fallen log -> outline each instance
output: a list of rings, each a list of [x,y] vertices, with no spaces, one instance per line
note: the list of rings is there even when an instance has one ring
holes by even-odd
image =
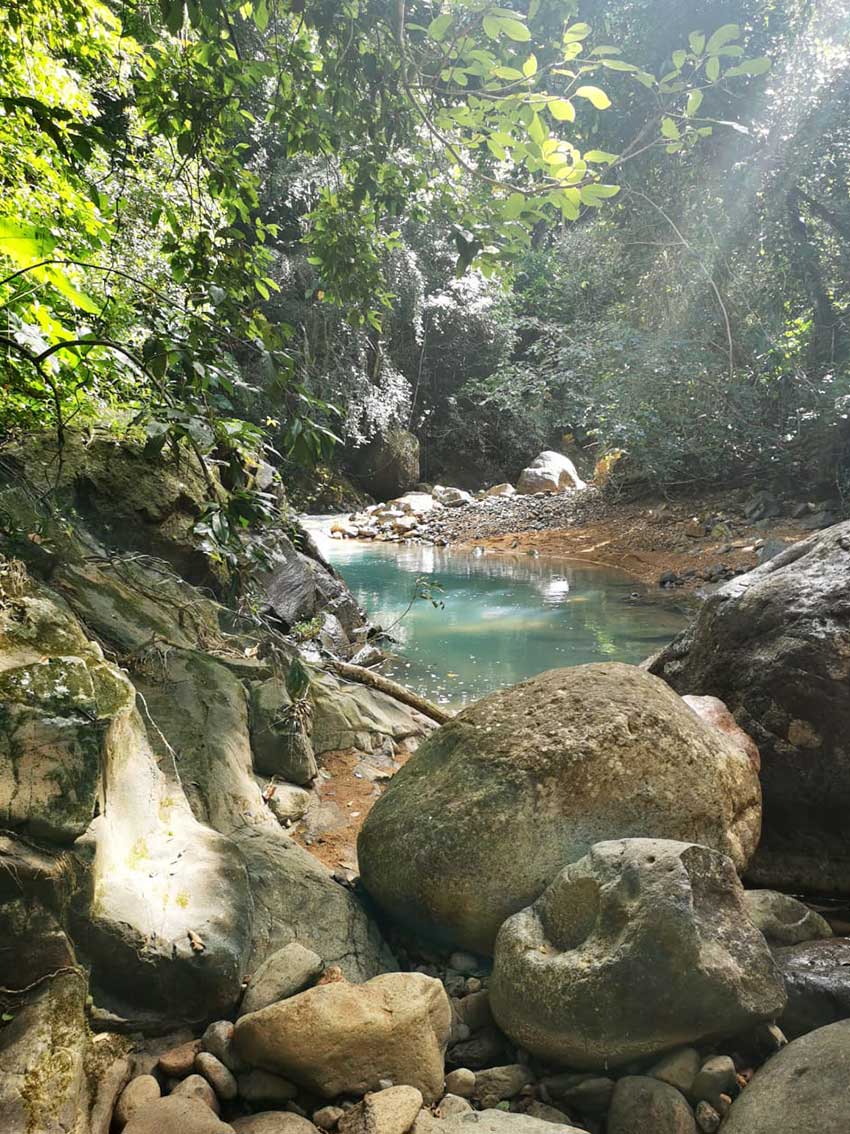
[[[329,667],[342,678],[363,684],[387,695],[407,705],[440,724],[444,724],[453,718],[455,714],[438,706],[426,698],[422,697],[396,682],[363,667],[340,661],[332,661]]]

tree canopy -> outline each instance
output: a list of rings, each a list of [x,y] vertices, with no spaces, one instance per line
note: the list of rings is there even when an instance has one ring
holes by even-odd
[[[394,423],[411,425],[427,439],[438,465],[463,431],[488,468],[569,429],[599,448],[637,452],[657,477],[675,479],[700,429],[706,444],[727,448],[736,415],[751,415],[767,385],[786,408],[768,423],[786,430],[788,413],[811,409],[845,357],[844,245],[848,232],[845,123],[838,109],[848,81],[843,5],[753,1],[649,4],[642,0],[516,0],[502,7],[479,0],[404,3],[391,0],[123,0],[4,0],[0,90],[0,242],[3,370],[0,426],[65,425],[108,410],[120,412],[156,446],[178,436],[197,448],[254,449],[265,435],[286,459],[319,462],[339,437],[354,445]],[[789,275],[797,279],[800,303],[781,293]]]

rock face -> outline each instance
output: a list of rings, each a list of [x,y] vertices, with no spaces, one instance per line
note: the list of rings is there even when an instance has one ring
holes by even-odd
[[[40,987],[29,1002],[15,1012],[13,1020],[0,1032],[0,1128],[5,1134],[59,1134],[88,1132],[89,1087],[85,1067],[87,1040],[85,1015],[86,981],[81,969],[55,976]]]
[[[405,927],[483,953],[491,952],[498,928],[507,916],[533,902],[564,864],[582,857],[594,843],[613,838],[648,836],[698,842],[729,855],[741,870],[754,851],[759,836],[760,797],[757,773],[741,748],[701,720],[663,683],[633,666],[604,664],[551,671],[482,699],[432,734],[401,770],[370,812],[359,838],[358,851],[363,883],[383,908]]]
[[[516,491],[520,494],[530,494],[540,492],[557,492],[585,488],[586,484],[579,476],[571,460],[562,454],[552,451],[544,451],[537,456],[527,468],[523,469],[517,482]]]
[[[379,1088],[381,1080],[417,1088],[429,1104],[442,1095],[444,1054],[451,1023],[450,1003],[441,982],[419,973],[393,973],[380,976],[360,986],[341,982],[321,985],[238,1019],[234,1038],[236,1053],[249,1063],[281,1075],[329,1099],[345,1093],[359,1095]]]
[[[379,500],[390,500],[412,489],[420,480],[419,441],[413,434],[401,429],[392,429],[385,436],[376,438],[357,453],[354,461],[355,479],[361,488]]]
[[[764,833],[749,874],[760,885],[810,891],[850,893],[850,843],[846,836],[847,815],[850,810],[850,703],[846,693],[850,671],[850,629],[846,616],[850,578],[850,523],[842,523],[792,546],[753,571],[726,584],[707,599],[694,623],[656,658],[651,669],[681,692],[720,696],[761,750],[764,802]]]
[[[779,1022],[783,1032],[792,1039],[837,1021],[850,1018],[850,938],[836,938],[809,942],[774,949],[774,955],[784,978],[789,1002]]]
[[[747,1088],[734,1103],[723,1124],[723,1134],[775,1134],[778,1130],[796,1134],[846,1134],[850,1112],[850,1019],[820,1029],[794,1041],[770,1059],[756,1074]]]
[[[496,1023],[521,1047],[546,1060],[573,1068],[604,1069],[684,1045],[735,1034],[761,1021],[775,1019],[786,1003],[783,983],[764,940],[747,918],[742,888],[730,859],[703,846],[663,840],[629,839],[597,844],[585,858],[565,868],[532,906],[510,917],[497,937],[490,993]]]

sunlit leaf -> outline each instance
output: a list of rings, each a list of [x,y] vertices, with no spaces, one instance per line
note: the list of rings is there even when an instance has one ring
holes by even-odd
[[[577,88],[574,95],[588,100],[597,110],[604,110],[611,106],[611,101],[607,95],[601,88],[591,85],[585,85]]]

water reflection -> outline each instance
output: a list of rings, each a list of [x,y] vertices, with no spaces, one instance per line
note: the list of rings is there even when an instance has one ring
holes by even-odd
[[[464,553],[430,546],[333,541],[324,536],[328,523],[312,517],[308,525],[373,621],[386,627],[396,623],[411,600],[417,578],[423,576],[443,589],[435,594],[445,605],[441,610],[420,599],[392,630],[397,652],[383,671],[442,703],[463,703],[550,668],[614,659],[636,664],[674,636],[686,622],[685,614],[617,570],[525,555]]]

